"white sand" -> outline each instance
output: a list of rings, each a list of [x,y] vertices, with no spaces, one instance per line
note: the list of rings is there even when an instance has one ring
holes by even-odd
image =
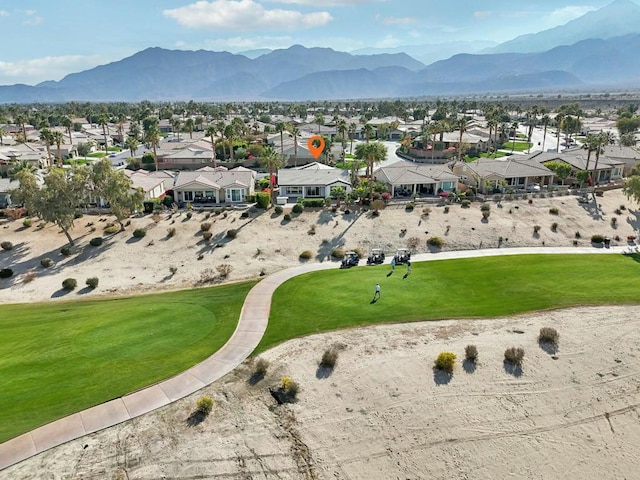
[[[263,354],[272,362],[268,377],[254,386],[246,384],[252,369],[247,364],[197,394],[151,414],[53,449],[1,472],[0,479],[308,478],[387,479],[448,478],[637,478],[640,467],[640,380],[638,307],[600,307],[547,312],[506,319],[453,321],[384,326],[325,334],[291,341]],[[217,218],[212,229],[220,242],[228,228],[240,228],[237,238],[214,250],[201,242],[198,232],[202,213],[183,223],[184,215],[155,224],[149,216],[135,220],[125,233],[117,234],[100,247],[87,246],[88,240],[102,231],[98,217],[84,216],[74,231],[80,253],[65,260],[57,254],[66,241],[54,226],[20,231],[20,222],[5,222],[0,228],[0,241],[11,240],[17,248],[0,254],[0,269],[9,266],[17,270],[13,280],[0,280],[0,303],[27,302],[57,298],[72,299],[192,286],[203,270],[228,262],[234,268],[229,280],[248,278],[298,264],[298,253],[307,249],[324,259],[333,245],[364,248],[381,247],[391,253],[412,237],[420,238],[419,251],[426,251],[425,239],[432,234],[444,237],[449,249],[495,247],[501,235],[507,246],[572,245],[575,231],[581,231],[583,246],[592,234],[619,235],[623,240],[637,228],[637,212],[625,210],[613,229],[610,222],[614,209],[627,202],[620,192],[607,192],[601,201],[605,217],[595,220],[572,196],[493,206],[489,223],[482,223],[478,204],[467,210],[454,204],[447,215],[437,206],[424,218],[420,206],[411,214],[396,206],[383,211],[378,218],[335,215],[319,211],[305,213],[287,224],[269,214],[242,220],[238,211]],[[431,367],[439,351],[450,350],[462,357],[465,344],[477,344],[481,361],[475,373],[466,373],[460,363],[449,384],[434,374]],[[268,391],[288,374],[303,387],[297,404],[278,407]],[[100,277],[100,286],[95,292],[55,297],[64,278],[75,277],[81,286],[90,275]],[[198,396],[206,393],[217,399],[213,414],[201,424],[190,427],[186,423]],[[317,363],[325,347],[336,344],[342,347],[337,368],[329,378],[316,378]],[[562,335],[556,361],[538,346],[536,339],[540,326],[554,326]],[[521,377],[506,372],[502,360],[505,347],[522,346],[527,351]],[[132,227],[150,225],[148,236],[138,242],[130,242]],[[38,266],[43,255],[56,259],[56,266],[46,270]],[[169,226],[177,227],[177,237],[164,239]],[[24,274],[33,268],[37,277],[24,284]],[[548,215],[550,205],[560,208],[560,216]],[[541,226],[540,238],[532,236],[534,223]],[[91,233],[85,223],[92,221],[99,231]],[[168,274],[171,264],[179,268],[175,276]],[[556,234],[549,227],[554,221],[560,225]],[[315,223],[316,235],[307,234]]]

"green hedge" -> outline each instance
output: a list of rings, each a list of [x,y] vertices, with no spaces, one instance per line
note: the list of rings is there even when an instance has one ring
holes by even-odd
[[[308,208],[312,208],[323,207],[325,206],[325,202],[324,198],[304,198],[301,202],[302,206]]]
[[[258,207],[261,208],[268,208],[271,199],[270,198],[270,194],[265,192],[258,192],[256,195],[256,202]]]

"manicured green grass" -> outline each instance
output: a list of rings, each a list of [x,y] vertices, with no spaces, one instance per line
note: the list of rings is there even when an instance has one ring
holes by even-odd
[[[502,150],[516,151],[521,152],[525,151],[531,148],[532,144],[527,142],[505,142],[502,147]]]
[[[497,151],[490,154],[488,153],[483,153],[478,157],[465,156],[464,160],[467,162],[475,161],[479,158],[498,158],[503,157],[507,155],[507,153],[498,151]]]
[[[107,153],[103,151],[99,151],[97,152],[93,152],[88,154],[87,156],[90,157],[95,158],[99,158],[107,156]]]
[[[209,288],[117,299],[36,304],[4,305],[0,309],[0,442],[61,417],[131,392],[181,372],[209,356],[223,345],[234,331],[245,296],[254,284],[250,282]]]
[[[359,267],[348,270],[338,269],[311,273],[289,280],[278,288],[273,297],[269,326],[256,352],[262,351],[290,338],[336,329],[387,322],[398,322],[456,318],[489,317],[511,315],[529,311],[578,305],[640,303],[640,296],[637,285],[640,280],[640,256],[604,255],[523,255],[423,262],[412,264],[412,274],[405,278],[406,268],[398,265],[394,274],[388,277],[389,266]],[[381,300],[371,304],[375,283],[381,284]]]

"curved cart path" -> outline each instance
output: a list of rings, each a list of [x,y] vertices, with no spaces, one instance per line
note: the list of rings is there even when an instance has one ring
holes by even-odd
[[[305,273],[339,267],[333,262],[307,264],[282,270],[263,279],[249,292],[244,302],[236,329],[227,343],[219,350],[202,362],[171,378],[135,392],[57,420],[0,444],[0,470],[54,447],[145,414],[185,397],[212,383],[237,367],[250,355],[260,342],[268,324],[272,295],[278,286],[289,279]],[[630,247],[613,247],[608,249],[587,247],[526,247],[443,252],[437,253],[417,254],[412,257],[413,262],[501,255],[541,254],[591,254],[595,253],[610,254],[628,252]]]

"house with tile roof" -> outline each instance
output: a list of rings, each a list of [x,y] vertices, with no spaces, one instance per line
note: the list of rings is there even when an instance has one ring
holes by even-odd
[[[452,193],[457,193],[458,176],[452,172],[449,168],[443,165],[428,165],[405,161],[399,161],[387,166],[379,168],[374,171],[374,179],[385,184],[393,197],[397,197],[413,195],[419,195],[436,196],[443,192]]]
[[[279,169],[277,175],[277,181],[279,188],[279,192],[278,197],[287,197],[287,201],[295,203],[300,198],[329,198],[331,195],[331,188],[340,186],[344,188],[346,192],[350,192],[352,188],[348,171],[331,167],[317,162],[314,162],[304,166],[285,169]]]
[[[206,167],[195,171],[181,171],[176,175],[172,188],[174,195],[174,200],[178,202],[223,204],[228,203],[244,203],[248,196],[255,193],[256,172],[244,167],[238,167],[229,170],[224,167]]]
[[[540,185],[551,185],[554,177],[554,172],[535,159],[518,156],[511,156],[493,159],[482,158],[471,162],[457,162],[453,165],[452,170],[462,183],[479,188],[482,193],[491,193],[495,190],[503,187],[515,190],[526,190],[536,183]]]

